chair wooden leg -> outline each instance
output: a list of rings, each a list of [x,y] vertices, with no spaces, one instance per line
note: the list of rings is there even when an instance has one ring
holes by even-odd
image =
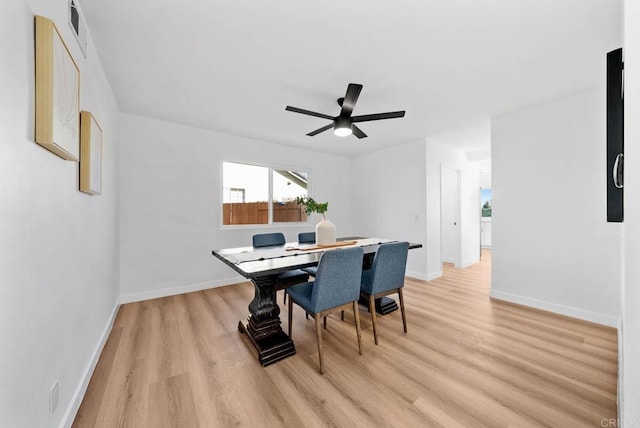
[[[404,330],[404,333],[407,333],[407,327],[405,310],[404,303],[403,291],[401,287],[398,290],[400,305],[402,318]]]
[[[357,337],[358,346],[359,354],[362,355],[361,340],[360,322],[359,315],[359,311],[358,304],[355,300],[353,303],[353,307]]]
[[[293,299],[291,298],[289,298],[288,309],[288,331],[289,337],[291,337],[292,331],[292,315],[293,303]],[[285,294],[286,296],[286,292],[285,290]]]
[[[372,326],[374,337],[374,341],[376,345],[378,345],[377,328],[376,314],[374,297],[372,295],[370,296],[369,297],[369,310],[371,314],[372,322]]]
[[[322,335],[322,328],[320,319],[320,315],[315,316],[315,323],[317,340],[318,352],[319,356],[320,372],[322,374],[324,374],[323,356]]]

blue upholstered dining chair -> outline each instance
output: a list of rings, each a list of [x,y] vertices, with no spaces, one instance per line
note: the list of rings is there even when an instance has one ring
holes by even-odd
[[[274,233],[270,233],[258,234],[253,235],[252,240],[253,247],[258,248],[263,247],[278,246],[286,244],[284,234],[279,232]]]
[[[360,295],[368,300],[369,304],[369,310],[371,314],[374,338],[375,344],[378,345],[375,299],[389,294],[398,293],[404,330],[405,334],[407,330],[406,317],[404,303],[403,290],[409,243],[407,242],[396,242],[381,244],[376,253],[371,268],[362,272]]]
[[[287,271],[279,274],[275,287],[276,291],[280,290],[292,285],[306,282],[309,278],[309,274],[299,269]],[[283,234],[279,232],[274,233],[258,234],[252,236],[253,247],[257,248],[277,246],[281,246],[285,244],[285,238]],[[286,292],[284,298],[284,303],[286,303]]]
[[[331,313],[351,307],[354,313],[359,355],[362,355],[358,303],[362,271],[363,251],[359,246],[354,248],[325,251],[321,256],[315,281],[293,286],[285,291],[289,295],[288,318],[288,330],[290,337],[292,333],[292,320],[293,302],[300,306],[315,319],[315,324],[321,375],[324,371],[321,320]]]
[[[298,234],[298,244],[315,244],[316,240],[316,232],[302,232]],[[311,266],[313,267],[302,268],[303,271],[307,272],[310,276],[315,277],[317,270],[317,266]]]
[[[303,243],[310,244],[314,244],[316,241],[316,233],[314,232],[302,232],[298,234],[298,243],[303,244]]]

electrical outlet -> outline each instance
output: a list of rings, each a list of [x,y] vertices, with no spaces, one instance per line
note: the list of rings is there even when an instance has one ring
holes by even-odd
[[[57,408],[59,403],[59,383],[60,382],[56,381],[49,391],[49,403],[50,415],[53,415]]]

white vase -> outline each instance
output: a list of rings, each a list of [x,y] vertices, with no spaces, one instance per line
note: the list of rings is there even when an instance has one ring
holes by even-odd
[[[330,221],[325,218],[316,225],[316,245],[332,245],[336,243],[336,228],[334,224]]]

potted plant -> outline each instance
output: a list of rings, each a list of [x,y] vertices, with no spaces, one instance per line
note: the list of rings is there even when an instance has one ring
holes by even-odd
[[[335,225],[326,218],[325,214],[328,208],[328,202],[319,203],[312,198],[306,196],[304,197],[296,197],[295,202],[303,207],[307,216],[316,213],[321,214],[323,218],[316,226],[316,245],[332,245],[336,243],[336,232]]]

